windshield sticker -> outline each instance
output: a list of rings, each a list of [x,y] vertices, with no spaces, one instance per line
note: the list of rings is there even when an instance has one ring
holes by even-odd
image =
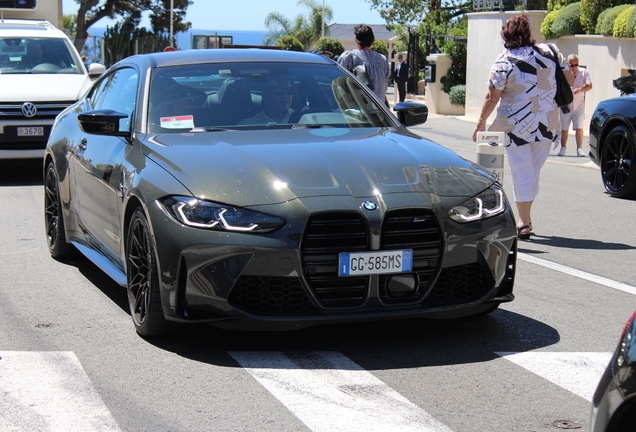
[[[187,128],[191,129],[195,127],[194,126],[193,115],[183,115],[185,116],[162,117],[160,119],[161,124],[161,128],[170,129],[183,129]]]

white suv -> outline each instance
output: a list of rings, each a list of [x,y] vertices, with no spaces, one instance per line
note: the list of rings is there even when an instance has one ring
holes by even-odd
[[[0,19],[0,159],[41,158],[55,117],[66,108],[79,99],[89,87],[93,79],[105,71],[104,65],[90,64],[90,74],[67,35],[45,20]]]

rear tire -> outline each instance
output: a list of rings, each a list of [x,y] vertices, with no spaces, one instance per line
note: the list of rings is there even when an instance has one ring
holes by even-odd
[[[600,157],[600,168],[603,184],[608,193],[613,197],[631,199],[636,198],[636,167],[633,162],[636,162],[636,141],[631,131],[626,126],[617,126],[609,132],[608,136],[604,141]]]
[[[74,247],[66,241],[64,222],[60,196],[59,191],[59,184],[55,169],[53,162],[49,162],[46,169],[44,183],[45,194],[44,197],[44,209],[45,229],[48,247],[51,257],[57,260],[61,260],[70,257],[74,252]]]
[[[132,319],[138,334],[144,337],[159,337],[164,336],[170,331],[170,322],[165,319],[162,308],[160,294],[158,271],[156,263],[156,255],[150,229],[144,212],[139,208],[134,211],[130,222],[126,240],[127,287],[129,306]]]

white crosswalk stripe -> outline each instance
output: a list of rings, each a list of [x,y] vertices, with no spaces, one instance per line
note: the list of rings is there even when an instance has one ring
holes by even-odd
[[[288,408],[297,417],[314,432],[401,431],[407,432],[424,431],[447,432],[449,428],[409,401],[384,383],[338,352],[283,353],[279,352],[230,352],[231,356],[242,366],[262,385]]]
[[[611,358],[612,353],[600,352],[525,352],[521,353],[499,352],[497,354],[518,365],[587,400],[592,402],[592,397],[601,377]]]
[[[252,377],[282,403],[313,432],[386,431],[419,431],[450,432],[452,430],[339,352],[242,352],[228,352]],[[74,352],[20,352],[0,351],[0,431],[20,432],[25,431],[60,432],[113,432],[121,430],[93,387]],[[499,356],[589,401],[612,354],[607,352],[496,352]]]
[[[0,353],[0,431],[93,432],[112,432],[120,429],[102,400],[93,387],[75,354],[71,352],[18,352],[6,351]]]

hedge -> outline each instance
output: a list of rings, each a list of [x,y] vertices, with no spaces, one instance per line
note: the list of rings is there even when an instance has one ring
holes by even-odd
[[[631,11],[628,17],[627,23],[627,27],[628,37],[636,37],[636,7],[631,10]]]
[[[580,22],[581,10],[581,2],[576,2],[569,5],[560,10],[555,19],[551,27],[551,30],[557,38],[568,35],[579,34],[584,32]]]
[[[633,27],[628,30],[628,20],[631,13],[634,9],[634,5],[627,8],[617,16],[614,22],[612,34],[615,37],[619,38],[623,38],[632,37],[634,33]]]
[[[466,85],[455,85],[450,89],[449,96],[450,104],[458,106],[465,106],[466,90]]]
[[[552,40],[557,39],[557,36],[552,32],[551,27],[558,14],[561,10],[554,10],[547,13],[540,27],[540,31],[545,40]]]
[[[607,36],[612,36],[613,34],[614,23],[617,17],[627,8],[631,7],[633,5],[619,5],[606,10],[602,12],[599,16],[596,28],[596,33]]]

